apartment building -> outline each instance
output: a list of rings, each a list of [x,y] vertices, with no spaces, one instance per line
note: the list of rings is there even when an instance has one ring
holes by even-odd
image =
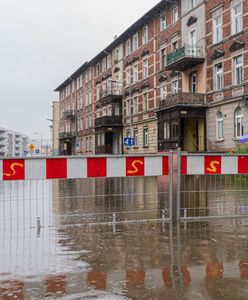
[[[181,10],[175,8],[180,17],[179,31],[174,33],[174,35],[168,34],[165,61],[166,78],[172,77],[172,82],[168,83],[165,80],[165,87],[162,92],[162,95],[158,112],[158,150],[175,149],[180,146],[182,150],[189,151],[204,151],[206,148],[205,134],[206,130],[206,101],[205,97],[206,87],[206,76],[205,72],[206,68],[205,51],[205,1],[200,0],[190,1],[181,1]],[[175,17],[175,13],[172,9],[172,24]]]
[[[248,113],[247,109],[248,105],[248,2],[243,0],[221,1],[216,0],[214,1],[207,1],[206,25],[207,29],[206,35],[207,53],[207,101],[208,105],[207,118],[208,127],[207,134],[208,149],[214,151],[224,151],[236,148],[239,142],[239,137],[248,132]]]
[[[27,136],[17,132],[7,129],[0,127],[0,156],[3,157],[20,157],[25,155],[24,151],[26,151],[27,147],[27,142],[28,138]]]
[[[179,148],[186,151],[225,151],[237,147],[240,136],[248,131],[247,115],[248,97],[248,69],[247,65],[248,5],[244,0],[225,1],[183,0],[162,0],[151,9],[91,60],[80,67],[56,89],[60,94],[60,154],[77,154],[92,153],[96,154],[151,153]],[[133,137],[134,145],[130,147],[123,144],[124,137]]]
[[[124,153],[152,153],[157,152],[158,137],[156,112],[160,101],[160,97],[163,97],[166,89],[165,80],[170,84],[174,78],[174,74],[170,77],[164,72],[165,50],[170,42],[172,37],[176,38],[176,34],[180,32],[179,19],[180,4],[179,1],[161,1],[157,6],[150,11],[133,25],[128,29],[124,43],[124,58],[123,62],[124,66],[124,90],[123,107],[124,113],[123,122],[124,128],[123,132],[125,137],[134,137],[134,147],[131,149],[124,147]],[[173,20],[173,10],[175,14]]]

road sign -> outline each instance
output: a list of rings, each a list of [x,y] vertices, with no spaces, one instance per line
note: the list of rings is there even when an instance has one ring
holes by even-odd
[[[34,151],[35,147],[35,145],[31,143],[29,146],[29,150],[32,151]]]
[[[134,144],[134,139],[129,137],[125,137],[124,140],[124,145],[127,146],[133,146]]]

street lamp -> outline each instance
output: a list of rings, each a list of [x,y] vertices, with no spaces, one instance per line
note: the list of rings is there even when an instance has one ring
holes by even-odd
[[[40,136],[40,156],[42,156],[42,134],[38,133],[39,132],[35,132],[33,133]]]

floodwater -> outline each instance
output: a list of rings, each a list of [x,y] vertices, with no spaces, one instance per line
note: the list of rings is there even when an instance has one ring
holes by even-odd
[[[190,217],[191,222],[169,223],[169,200],[168,177],[92,179],[61,181],[0,182],[0,299],[153,299],[248,299],[248,199],[247,192],[248,182],[247,178],[238,178],[214,179],[194,177],[183,179],[182,186],[180,215],[185,218]],[[216,216],[228,215],[233,218],[221,219],[197,220],[199,216]],[[238,214],[247,215],[247,218],[237,218]],[[177,200],[173,199],[174,207]]]

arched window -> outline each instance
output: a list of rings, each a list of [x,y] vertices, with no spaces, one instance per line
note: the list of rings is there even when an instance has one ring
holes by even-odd
[[[235,136],[236,138],[240,138],[243,134],[244,133],[243,122],[243,116],[242,109],[239,107],[238,107],[235,112]]]
[[[224,139],[224,135],[223,120],[223,115],[219,110],[216,115],[216,138],[217,140],[221,140]]]

